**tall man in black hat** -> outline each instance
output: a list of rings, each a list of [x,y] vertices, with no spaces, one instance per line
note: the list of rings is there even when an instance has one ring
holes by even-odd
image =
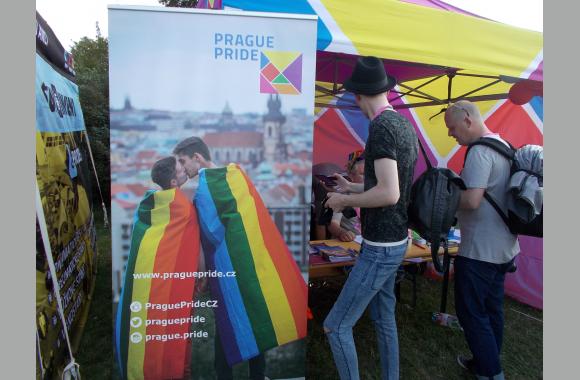
[[[382,379],[399,379],[399,367],[398,339],[395,317],[395,303],[394,286],[397,269],[403,260],[407,247],[407,209],[417,155],[417,136],[411,123],[392,108],[387,99],[388,92],[396,85],[396,79],[386,74],[382,60],[375,57],[359,58],[351,76],[344,84],[345,89],[355,94],[355,99],[363,114],[371,120],[365,150],[364,184],[350,183],[340,175],[335,174],[338,183],[345,193],[330,193],[326,205],[337,212],[348,206],[361,208],[361,217],[363,242],[360,255],[331,311],[324,322],[324,329],[328,337],[339,374],[341,379],[359,379],[357,354],[351,330],[369,304],[371,317],[375,323],[382,370]]]

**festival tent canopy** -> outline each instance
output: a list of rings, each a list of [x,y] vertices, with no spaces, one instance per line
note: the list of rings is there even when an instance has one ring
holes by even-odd
[[[543,38],[541,33],[514,27],[478,17],[436,0],[425,1],[363,0],[356,2],[347,2],[336,0],[279,2],[272,0],[257,2],[246,0],[224,0],[224,7],[254,11],[317,14],[319,18],[317,48],[317,106],[325,108],[356,108],[351,99],[340,100],[338,95],[343,92],[341,84],[350,74],[358,56],[373,55],[383,58],[387,71],[398,79],[399,85],[390,95],[391,103],[398,109],[414,108],[404,114],[414,119],[423,141],[429,148],[429,155],[435,165],[446,166],[450,160],[455,170],[461,163],[454,159],[458,149],[454,140],[448,138],[442,117],[435,116],[450,102],[460,99],[478,101],[483,115],[494,111],[499,101],[511,97],[517,104],[533,99],[525,110],[532,122],[526,122],[525,140],[521,130],[509,136],[516,146],[524,142],[541,143],[541,132],[542,106],[541,96],[543,77]],[[344,150],[334,149],[334,159],[344,160]],[[314,162],[327,158],[315,152]],[[363,142],[366,136],[358,136]]]
[[[399,85],[388,95],[392,105],[412,122],[432,164],[460,171],[466,149],[447,136],[442,113],[449,103],[463,98],[476,102],[489,128],[505,137],[515,146],[530,144],[543,145],[543,34],[515,27],[483,18],[436,0],[361,0],[354,2],[335,0],[254,1],[248,0],[223,0],[224,9],[318,15],[317,64],[317,116],[314,133],[313,164],[329,162],[343,165],[349,152],[363,147],[367,136],[368,122],[354,104],[352,95],[344,93],[341,85],[350,74],[359,56],[373,55],[383,59],[387,72],[397,78]],[[535,307],[542,308],[542,240],[520,237],[522,252],[518,262],[520,269],[506,281],[506,293]],[[425,170],[425,163],[420,156],[415,175]]]
[[[317,80],[342,83],[352,70],[351,65],[358,56],[372,55],[393,61],[389,67],[395,76],[401,81],[423,77],[452,70],[463,70],[519,78],[528,78],[526,71],[535,62],[534,71],[542,59],[542,34],[466,14],[439,1],[427,1],[364,0],[353,2],[335,0],[278,2],[274,0],[256,2],[249,0],[224,0],[224,6],[233,8],[256,11],[317,14],[319,18],[317,48],[319,52],[327,53],[318,55]],[[533,79],[542,80],[541,66]],[[439,5],[434,9],[426,5]]]

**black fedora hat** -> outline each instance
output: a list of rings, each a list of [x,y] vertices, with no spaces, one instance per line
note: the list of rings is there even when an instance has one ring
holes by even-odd
[[[397,83],[395,78],[386,74],[382,60],[376,57],[370,56],[358,58],[357,63],[350,78],[345,81],[343,86],[348,91],[356,94],[367,95],[374,95],[382,93],[392,89]]]

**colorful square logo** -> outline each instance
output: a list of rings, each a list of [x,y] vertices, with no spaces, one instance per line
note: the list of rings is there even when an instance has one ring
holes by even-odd
[[[301,94],[302,70],[302,53],[297,52],[275,51],[261,51],[260,89],[260,93],[296,95]]]

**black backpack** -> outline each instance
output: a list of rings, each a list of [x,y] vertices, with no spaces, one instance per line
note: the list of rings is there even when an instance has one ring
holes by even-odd
[[[408,207],[408,225],[431,244],[431,254],[434,267],[438,272],[443,273],[449,266],[448,243],[447,239],[450,228],[456,224],[457,220],[455,216],[459,206],[461,191],[466,189],[462,179],[454,172],[447,168],[433,167],[430,162],[419,139],[419,145],[427,165],[427,169],[414,183],[411,189],[410,203]],[[439,257],[439,249],[442,243],[444,249],[443,262]]]
[[[510,206],[522,201],[517,198],[517,191],[510,191],[507,216],[487,191],[484,194],[485,199],[489,202],[499,215],[507,226],[512,234],[531,236],[538,237],[543,237],[543,205],[540,214],[535,216],[531,221],[525,221],[518,217]],[[471,148],[476,145],[484,145],[490,147],[510,161],[510,177],[516,173],[522,171],[526,172],[528,176],[535,176],[543,186],[543,174],[537,171],[529,170],[523,162],[518,161],[517,157],[522,155],[516,155],[517,151],[525,148],[526,146],[516,149],[508,142],[509,147],[496,139],[483,137],[468,146],[465,157],[466,158]],[[525,181],[522,186],[524,186],[529,182]]]

